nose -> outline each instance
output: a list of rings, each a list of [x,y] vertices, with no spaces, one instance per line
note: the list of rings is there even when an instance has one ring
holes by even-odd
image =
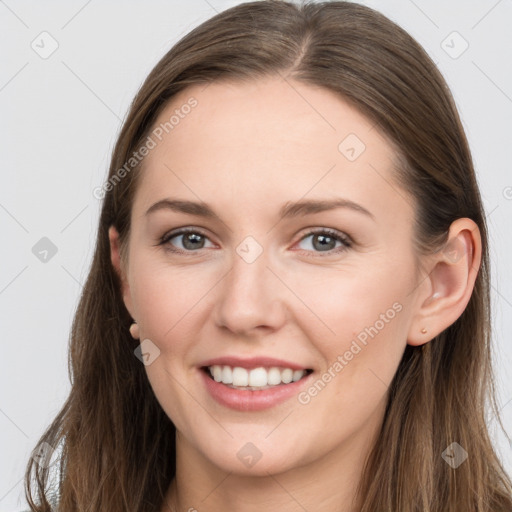
[[[223,280],[219,283],[220,289],[215,308],[215,316],[217,325],[222,328],[227,329],[238,336],[250,337],[261,333],[265,331],[272,332],[282,327],[286,320],[287,314],[286,302],[287,289],[276,275],[276,269],[271,269],[267,254],[264,250],[254,261],[246,260],[237,253],[234,253],[232,267]]]

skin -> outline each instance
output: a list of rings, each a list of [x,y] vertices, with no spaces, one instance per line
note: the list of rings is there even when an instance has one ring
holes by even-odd
[[[414,200],[396,185],[393,176],[393,147],[370,121],[331,91],[278,77],[246,83],[216,82],[208,86],[191,86],[173,98],[155,124],[165,121],[193,95],[199,103],[147,156],[133,204],[127,261],[120,258],[118,234],[110,228],[112,263],[121,277],[125,304],[140,329],[140,340],[150,339],[161,353],[145,370],[157,398],[177,429],[177,477],[169,488],[163,510],[314,511],[354,512],[357,508],[353,500],[363,463],[383,419],[388,389],[407,343],[418,346],[431,340],[460,316],[469,301],[480,262],[481,247],[478,227],[469,219],[457,219],[450,228],[450,243],[458,250],[456,259],[446,251],[420,257],[413,249]],[[215,402],[206,390],[197,366],[206,359],[228,355],[277,357],[314,369],[316,381],[349,349],[353,340],[397,303],[402,307],[318,394],[304,405],[295,397],[273,408],[257,412],[234,411]],[[302,199],[333,199],[341,196],[366,208],[373,217],[346,207],[279,220],[278,212],[284,204]],[[163,209],[145,215],[154,203],[170,197],[208,203],[221,220]],[[169,246],[187,251],[182,235],[158,245],[161,238],[172,230],[187,226],[198,228],[206,237],[186,254],[172,253]],[[351,246],[340,252],[343,242],[333,240],[324,251],[309,230],[330,228],[351,237]],[[349,134],[355,134],[367,148],[352,162],[337,147]],[[235,251],[248,235],[254,238],[264,251],[250,264]],[[246,467],[236,455],[250,441],[263,456],[253,467]]]

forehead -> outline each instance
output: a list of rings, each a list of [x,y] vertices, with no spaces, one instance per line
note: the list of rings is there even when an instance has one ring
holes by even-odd
[[[145,159],[141,187],[144,195],[154,196],[163,193],[162,187],[183,191],[186,195],[215,192],[219,199],[228,192],[232,201],[246,201],[268,199],[297,199],[307,194],[330,196],[338,192],[364,204],[370,201],[386,209],[390,200],[398,200],[397,185],[390,185],[395,154],[393,148],[372,122],[337,94],[324,88],[277,77],[241,83],[222,81],[191,86],[177,94],[160,114],[150,133],[156,144]]]
[[[250,82],[235,82],[223,81],[189,87],[175,96],[160,115],[155,125],[165,127],[165,123],[172,118],[175,124],[162,135],[170,143],[181,144],[192,137],[197,141],[201,141],[203,150],[215,149],[217,156],[221,156],[221,152],[240,146],[249,151],[254,150],[261,154],[262,148],[277,154],[293,150],[299,158],[304,155],[316,156],[327,153],[339,157],[339,143],[347,136],[351,134],[354,141],[360,140],[367,148],[369,144],[378,150],[392,150],[374,128],[374,124],[337,94],[325,88],[302,83],[294,80],[268,77]],[[197,104],[192,108],[187,107],[193,100]],[[304,140],[309,140],[310,144],[303,145]]]

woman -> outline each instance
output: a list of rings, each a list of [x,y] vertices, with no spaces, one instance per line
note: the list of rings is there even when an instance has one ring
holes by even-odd
[[[489,268],[486,224],[467,141],[447,85],[424,50],[405,32],[376,11],[352,3],[334,2],[299,5],[277,1],[261,1],[230,8],[190,32],[161,59],[138,92],[114,149],[108,181],[94,193],[104,198],[94,259],[73,326],[70,357],[73,379],[70,397],[39,443],[62,450],[57,483],[59,511],[304,510],[348,512],[491,512],[512,510],[512,485],[492,447],[484,411],[488,400],[496,414],[490,357]],[[45,496],[51,465],[30,461],[25,488],[32,511],[51,510]]]

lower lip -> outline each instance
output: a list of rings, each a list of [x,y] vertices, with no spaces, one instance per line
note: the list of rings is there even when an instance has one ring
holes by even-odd
[[[235,410],[244,411],[261,411],[275,406],[297,395],[299,391],[311,377],[312,373],[295,382],[266,389],[253,391],[249,390],[242,390],[231,388],[210,378],[204,370],[199,369],[207,389],[211,396],[220,404]]]

